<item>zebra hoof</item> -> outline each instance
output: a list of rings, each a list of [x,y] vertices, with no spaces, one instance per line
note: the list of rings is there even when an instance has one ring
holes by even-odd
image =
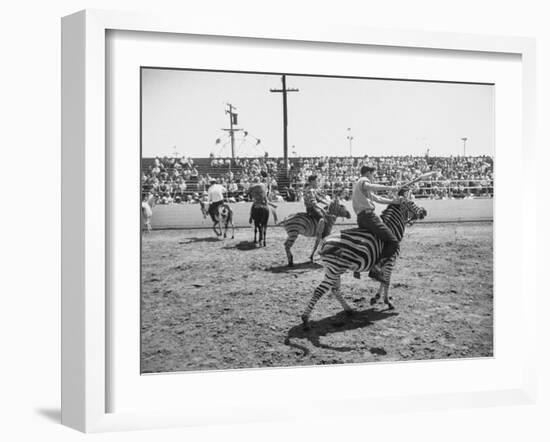
[[[290,260],[288,263],[288,267],[293,267],[294,265],[293,260]]]
[[[301,316],[301,317],[303,325],[303,329],[306,330],[310,330],[311,328],[309,321],[309,320],[308,316],[304,315]]]
[[[390,302],[388,302],[386,303],[387,307],[387,310],[393,310],[395,309],[394,305]]]

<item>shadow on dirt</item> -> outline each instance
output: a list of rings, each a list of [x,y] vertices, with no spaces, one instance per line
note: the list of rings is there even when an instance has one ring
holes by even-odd
[[[317,269],[322,268],[322,265],[315,262],[306,261],[306,262],[301,263],[293,265],[295,266],[289,267],[286,265],[283,266],[269,267],[264,270],[274,273],[290,273],[301,270],[306,270],[310,269],[314,270]]]
[[[304,346],[291,342],[291,339],[306,339],[316,347],[341,352],[347,352],[357,349],[354,347],[335,347],[324,344],[320,342],[320,338],[331,334],[365,327],[370,325],[374,322],[386,319],[399,314],[398,312],[385,310],[381,311],[371,308],[361,311],[355,311],[352,316],[348,316],[343,311],[333,316],[317,321],[310,321],[311,328],[305,331],[302,324],[292,327],[288,332],[284,342],[288,346],[295,348],[303,352],[303,356],[309,355],[310,351]]]
[[[224,246],[223,249],[236,249],[242,251],[247,251],[251,250],[260,249],[261,248],[252,241],[242,241],[238,243],[230,245]]]
[[[200,242],[216,242],[220,241],[220,238],[212,236],[213,237],[201,237],[185,238],[185,240],[179,242],[179,244],[186,244]]]

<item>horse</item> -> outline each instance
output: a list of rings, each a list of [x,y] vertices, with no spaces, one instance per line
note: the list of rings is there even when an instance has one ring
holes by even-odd
[[[232,234],[231,238],[234,239],[233,211],[227,203],[223,203],[218,206],[215,214],[214,215],[214,219],[213,230],[218,237],[222,236],[222,234],[225,239],[227,236],[227,229],[230,224],[232,228]],[[206,202],[199,200],[200,207],[204,220],[210,215],[209,209]],[[220,227],[218,232],[217,227]]]
[[[265,204],[258,204],[254,203],[251,210],[251,217],[254,223],[254,244],[257,245],[257,233],[259,233],[259,241],[258,241],[260,248],[262,245],[262,241],[265,248],[266,244],[266,235],[270,212],[269,207]]]

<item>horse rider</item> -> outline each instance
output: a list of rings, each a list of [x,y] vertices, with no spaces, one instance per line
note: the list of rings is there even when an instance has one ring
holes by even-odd
[[[224,194],[228,191],[222,185],[218,183],[216,179],[211,179],[210,181],[211,185],[208,189],[208,198],[209,206],[208,211],[214,223],[216,222],[215,215],[217,212],[219,206],[224,203]]]
[[[249,224],[251,224],[253,220],[252,217],[252,210],[255,206],[260,205],[268,205],[267,196],[268,192],[267,187],[264,182],[262,183],[259,176],[255,176],[252,180],[252,182],[248,190],[248,192],[252,201],[252,205],[250,211]]]
[[[384,198],[373,192],[382,191],[394,191],[398,190],[399,186],[391,186],[374,184],[374,176],[377,169],[375,165],[363,165],[360,171],[361,176],[354,186],[352,194],[352,203],[353,209],[357,216],[357,223],[359,227],[367,230],[383,241],[384,246],[378,261],[369,273],[369,276],[375,279],[379,277],[381,267],[383,262],[397,254],[399,250],[399,243],[393,232],[389,229],[375,212],[375,207],[374,202],[387,205],[392,204],[397,204],[402,201],[402,197],[394,198]],[[354,271],[354,277],[360,279],[360,273]]]
[[[249,224],[253,223],[252,222],[252,210],[255,206],[260,205],[269,205],[274,218],[275,223],[277,223],[277,215],[276,210],[277,206],[272,203],[268,200],[269,191],[265,183],[262,183],[260,176],[255,176],[252,180],[252,182],[248,190],[248,193],[253,203],[250,210]]]
[[[322,195],[318,189],[317,175],[312,175],[308,177],[308,183],[305,188],[303,196],[307,214],[317,222],[317,232],[320,232],[322,237],[324,237],[325,221],[326,211],[318,204],[321,203],[328,205],[331,203]]]

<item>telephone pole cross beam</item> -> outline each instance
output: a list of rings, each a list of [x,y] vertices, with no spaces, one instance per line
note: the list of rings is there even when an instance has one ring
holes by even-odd
[[[233,111],[237,110],[231,103],[225,103],[229,107],[224,111],[229,115],[230,129],[221,129],[224,131],[228,131],[230,135],[231,143],[231,149],[232,159],[234,160],[235,156],[234,139],[234,132],[242,131],[244,129],[237,129],[232,126],[237,124],[237,116],[238,114]]]

